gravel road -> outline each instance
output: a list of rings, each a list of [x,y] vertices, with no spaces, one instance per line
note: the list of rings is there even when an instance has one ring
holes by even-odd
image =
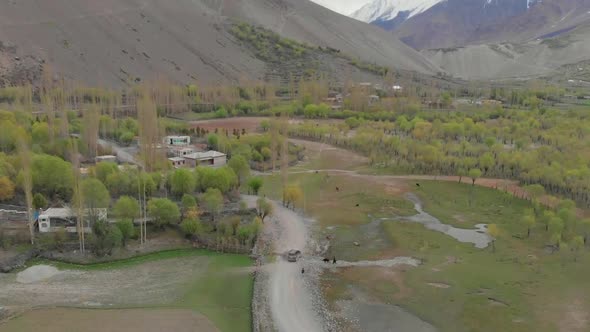
[[[298,332],[303,331],[310,332],[323,331],[323,321],[314,309],[313,295],[301,275],[302,266],[298,263],[290,263],[278,256],[275,264],[270,264],[264,269],[268,274],[268,294],[274,326],[281,332]],[[303,251],[305,257],[305,249],[307,242],[307,228],[302,216],[274,202],[274,212],[272,218],[266,222],[265,227],[270,228],[274,238],[274,246],[275,252],[283,253],[291,249],[298,249]],[[255,202],[256,197],[246,196],[245,199],[251,207]]]

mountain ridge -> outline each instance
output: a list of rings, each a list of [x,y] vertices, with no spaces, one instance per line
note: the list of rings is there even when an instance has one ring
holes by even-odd
[[[244,47],[229,31],[234,22],[243,22],[267,28],[285,37],[312,45],[336,49],[353,58],[383,66],[434,75],[440,69],[386,31],[335,13],[307,0],[180,0],[176,1],[148,0],[55,0],[50,3],[31,0],[0,2],[0,40],[11,53],[0,50],[0,76],[11,77],[25,59],[34,59],[39,63],[48,64],[68,79],[90,84],[119,85],[163,76],[173,81],[185,83],[194,81],[217,82],[237,81],[245,77],[254,80],[263,80],[268,70],[267,65]]]

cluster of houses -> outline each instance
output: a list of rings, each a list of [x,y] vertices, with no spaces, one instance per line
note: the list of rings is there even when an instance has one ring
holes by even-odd
[[[193,168],[197,166],[220,167],[227,164],[227,156],[219,151],[206,150],[207,145],[191,144],[191,136],[166,136],[163,141],[163,147],[167,150],[168,158],[174,168]],[[35,218],[40,233],[52,233],[62,229],[69,233],[74,233],[78,231],[77,226],[78,213],[82,213],[84,217],[88,218],[92,215],[98,219],[107,220],[107,209],[94,209],[91,211],[87,209],[80,211],[66,207],[61,208],[50,208],[46,210],[40,210],[35,212]],[[119,162],[117,156],[111,155],[102,155],[95,158],[95,163],[104,162]],[[80,168],[82,175],[88,174],[88,168]],[[127,167],[136,167],[133,165],[119,165],[120,168]],[[91,231],[90,227],[86,227],[83,232],[90,233]]]
[[[367,103],[369,106],[379,102],[380,100],[379,95],[373,93],[379,91],[383,91],[390,94],[397,94],[403,92],[403,87],[399,85],[388,85],[376,84],[369,82],[361,82],[355,86],[363,90],[367,93]],[[332,91],[328,93],[328,97],[323,100],[323,102],[330,106],[332,110],[341,110],[343,106],[344,100],[345,98],[350,96],[350,93],[344,95],[341,93]]]
[[[174,168],[194,168],[198,166],[219,167],[226,165],[227,161],[227,156],[223,153],[211,150],[206,151],[206,146],[198,145],[192,145],[190,136],[168,136],[164,138],[164,143],[167,147],[168,159]]]

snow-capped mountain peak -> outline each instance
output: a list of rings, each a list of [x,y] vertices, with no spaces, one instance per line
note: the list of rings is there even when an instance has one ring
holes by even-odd
[[[435,5],[446,0],[375,0],[362,7],[351,15],[355,19],[369,23],[377,21],[386,21],[395,19],[400,14],[404,15],[406,19],[421,13],[429,9]]]

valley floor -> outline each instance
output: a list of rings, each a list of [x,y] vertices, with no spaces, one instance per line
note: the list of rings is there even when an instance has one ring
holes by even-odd
[[[324,255],[348,261],[374,261],[409,255],[422,261],[419,267],[407,265],[389,267],[373,266],[356,266],[324,269],[319,275],[323,297],[345,331],[532,331],[587,331],[590,327],[590,299],[580,295],[590,293],[590,283],[585,276],[590,274],[590,257],[584,249],[579,255],[568,249],[553,253],[545,248],[551,238],[542,225],[534,227],[530,238],[526,239],[526,229],[519,221],[531,202],[515,197],[516,184],[509,182],[506,189],[491,181],[480,181],[481,186],[460,183],[453,178],[416,177],[370,175],[364,159],[349,152],[318,143],[298,141],[306,146],[309,157],[304,163],[290,169],[289,181],[300,186],[304,196],[299,208],[316,221],[312,226],[311,239],[318,243],[330,237],[330,250]],[[471,229],[478,224],[497,224],[501,231],[494,244],[480,248],[414,222],[414,204],[407,199],[407,193],[413,193],[423,204],[423,208],[433,218],[458,229]],[[267,176],[263,192],[270,197],[280,197],[280,175]]]

